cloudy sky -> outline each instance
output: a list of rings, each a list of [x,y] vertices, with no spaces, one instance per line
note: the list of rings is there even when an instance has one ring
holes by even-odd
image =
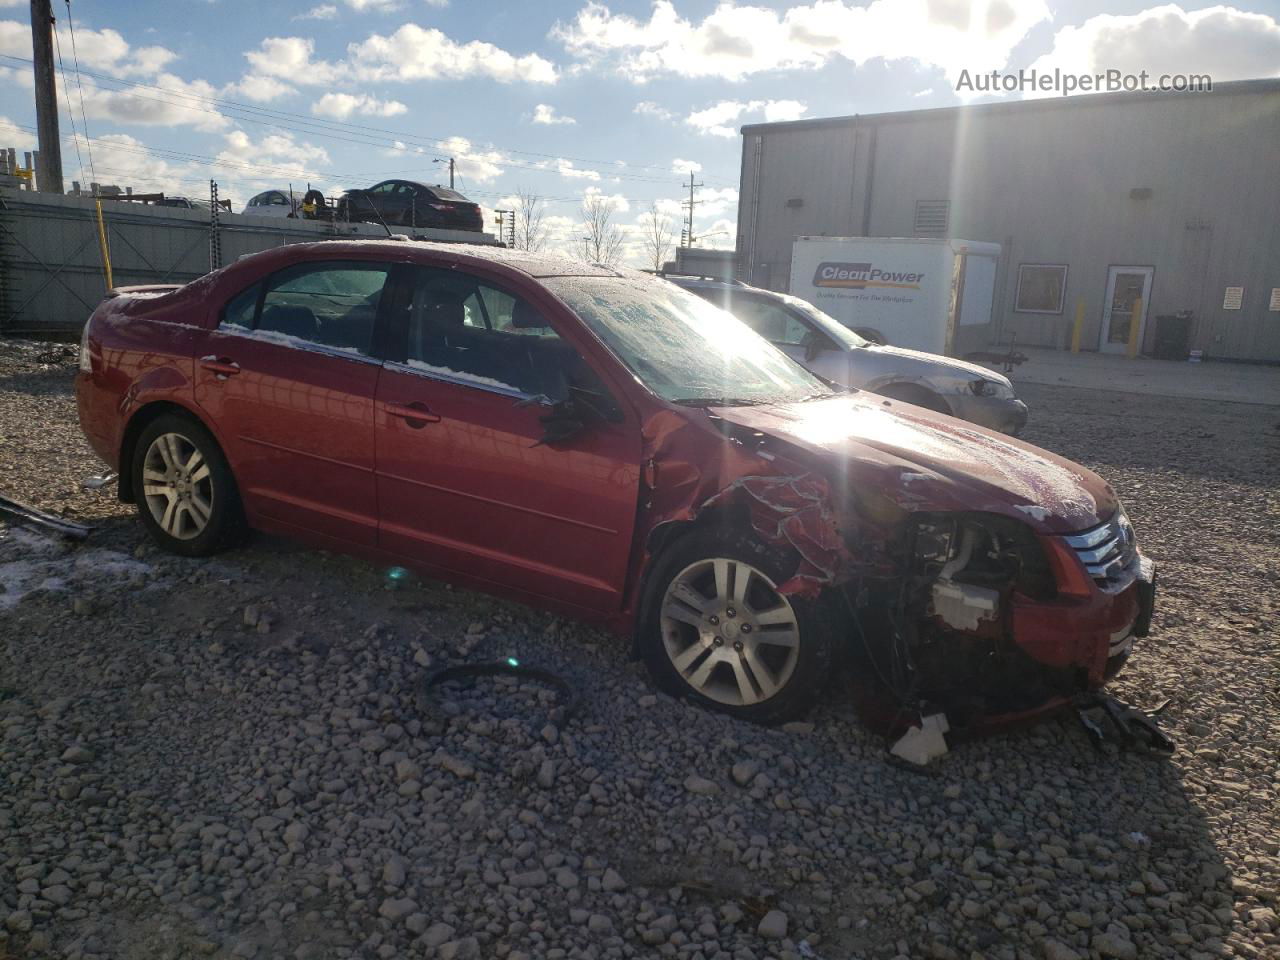
[[[692,168],[703,185],[694,229],[712,245],[732,245],[740,152],[738,129],[743,123],[955,105],[961,72],[1057,67],[1073,72],[1104,70],[1209,73],[1216,82],[1280,74],[1280,0],[1235,6],[1156,5],[1128,0],[871,0],[814,0],[804,3],[697,0],[539,0],[535,3],[474,0],[74,0],[74,51],[64,0],[54,0],[67,90],[60,90],[66,181],[95,179],[191,196],[207,196],[210,176],[239,204],[264,187],[317,185],[331,194],[393,176],[436,182],[448,175],[436,158],[455,157],[461,190],[488,208],[507,206],[517,189],[543,196],[557,242],[578,238],[582,199],[595,192],[612,199],[619,222],[630,230],[656,202],[665,214],[680,217],[681,182]],[[0,0],[0,144],[29,149],[35,141],[27,0]]]

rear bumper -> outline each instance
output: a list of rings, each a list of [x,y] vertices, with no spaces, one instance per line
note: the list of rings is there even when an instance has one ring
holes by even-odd
[[[974,395],[969,393],[947,397],[954,415],[960,418],[1004,433],[1016,435],[1025,427],[1028,419],[1028,408],[1024,402],[1015,398],[1000,398]]]

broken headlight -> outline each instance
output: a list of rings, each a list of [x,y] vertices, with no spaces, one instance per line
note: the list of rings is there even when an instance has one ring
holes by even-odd
[[[969,382],[970,389],[975,395],[993,398],[1010,399],[1014,397],[1014,389],[1009,385],[992,380],[980,379]]]
[[[1056,594],[1056,583],[1037,537],[1024,523],[995,514],[979,513],[924,515],[917,517],[912,550],[913,566],[915,574],[933,578],[944,577],[954,581],[1003,591],[1009,588],[1035,599],[1048,599]]]

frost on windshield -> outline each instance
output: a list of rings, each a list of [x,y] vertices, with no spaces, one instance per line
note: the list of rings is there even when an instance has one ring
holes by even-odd
[[[721,398],[747,401],[792,400],[828,391],[824,384],[728,313],[670,284],[644,277],[563,277],[546,280],[548,286],[563,299],[643,383],[663,398],[671,401]]]

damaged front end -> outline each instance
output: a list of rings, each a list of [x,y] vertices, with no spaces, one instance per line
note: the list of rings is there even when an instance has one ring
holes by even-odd
[[[863,413],[863,434],[880,429],[874,446],[829,429],[819,444],[812,420],[785,419],[770,411],[735,411],[733,418],[711,415],[725,442],[716,488],[707,491],[708,476],[677,455],[677,434],[666,434],[654,448],[655,477],[678,476],[687,481],[679,509],[658,512],[693,524],[711,513],[747,522],[760,542],[796,555],[795,574],[778,588],[781,593],[823,599],[839,624],[859,712],[869,726],[893,737],[916,727],[933,738],[993,729],[1059,709],[1100,688],[1116,673],[1151,620],[1154,568],[1136,549],[1130,524],[1110,488],[1084,469],[1012,440],[970,430],[950,446],[907,421],[877,425],[878,409]],[[923,437],[917,449],[879,443],[889,429]],[[675,491],[659,481],[652,493],[655,507]],[[984,466],[956,465],[959,449]]]

